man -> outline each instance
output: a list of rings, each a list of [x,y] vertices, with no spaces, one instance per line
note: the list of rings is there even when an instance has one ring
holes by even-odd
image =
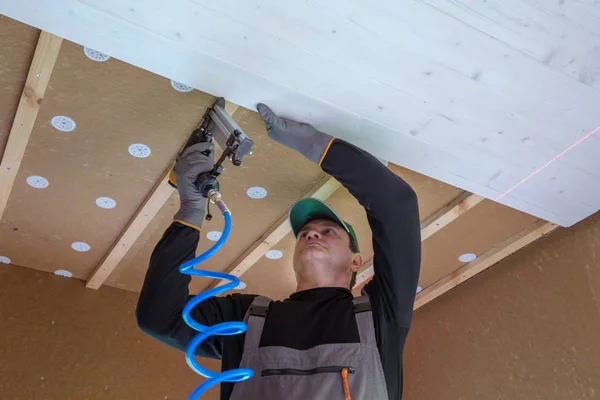
[[[204,301],[193,310],[192,317],[204,325],[211,325],[221,322],[247,320],[250,325],[245,335],[209,337],[196,351],[198,356],[222,359],[222,370],[244,367],[252,368],[256,376],[244,382],[221,384],[221,400],[288,399],[366,399],[373,400],[402,399],[402,354],[411,319],[420,266],[420,225],[416,195],[408,184],[385,167],[374,157],[359,148],[302,124],[278,117],[265,104],[258,104],[258,110],[265,121],[269,138],[303,154],[344,185],[365,209],[373,235],[375,278],[363,288],[367,296],[354,300],[350,289],[362,261],[353,229],[324,203],[314,199],[302,199],[290,211],[290,221],[297,240],[293,261],[298,290],[283,301],[269,302],[255,295],[233,294]],[[195,189],[194,181],[199,174],[212,169],[213,159],[202,154],[211,145],[203,144],[185,151],[175,170],[182,204],[172,224],[154,250],[137,308],[137,317],[140,328],[160,341],[182,350],[197,333],[181,320],[181,311],[188,298],[189,276],[180,274],[177,267],[195,255],[206,202]]]

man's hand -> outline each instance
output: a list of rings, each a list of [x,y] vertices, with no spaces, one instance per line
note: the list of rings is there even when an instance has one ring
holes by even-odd
[[[318,164],[333,137],[315,129],[309,124],[297,122],[278,117],[266,104],[258,103],[257,109],[264,120],[268,135],[270,138],[283,145],[299,152],[312,161]]]
[[[214,144],[205,142],[193,145],[186,149],[173,169],[180,198],[180,208],[173,219],[200,230],[204,218],[207,199],[202,196],[198,190],[195,183],[199,175],[212,169],[214,165]],[[209,151],[209,155],[202,154]]]

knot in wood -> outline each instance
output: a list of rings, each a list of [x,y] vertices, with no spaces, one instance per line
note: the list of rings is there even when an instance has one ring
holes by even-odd
[[[34,93],[33,89],[27,86],[24,89],[23,94],[24,92],[24,96],[30,99],[34,97]]]

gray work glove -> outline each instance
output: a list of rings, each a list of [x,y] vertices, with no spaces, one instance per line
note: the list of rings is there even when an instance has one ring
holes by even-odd
[[[180,198],[180,210],[174,215],[174,220],[195,228],[200,230],[205,215],[206,203],[207,199],[203,197],[197,188],[195,182],[200,174],[210,171],[214,166],[214,146],[212,143],[202,142],[189,147],[183,153],[173,169]],[[210,150],[210,155],[201,154],[206,150]]]
[[[256,106],[258,111],[265,122],[267,133],[270,138],[283,145],[299,152],[312,161],[319,164],[324,153],[333,137],[317,130],[310,125],[305,123],[300,123],[290,120],[278,117],[267,105],[260,103]]]

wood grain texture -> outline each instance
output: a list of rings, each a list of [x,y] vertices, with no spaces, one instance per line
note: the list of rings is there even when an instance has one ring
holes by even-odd
[[[86,281],[86,287],[92,289],[98,289],[118,265],[125,256],[135,242],[144,231],[165,203],[171,196],[175,190],[168,182],[171,168],[169,168],[163,177],[156,186],[130,222],[106,256]]]
[[[466,253],[471,253],[479,256],[535,223],[539,219],[492,201],[483,201],[445,227],[445,228],[422,243],[422,262],[419,285],[424,288],[436,282],[465,264],[460,260],[460,256]]]
[[[235,114],[234,118],[247,135],[254,141],[253,154],[246,157],[241,167],[234,167],[228,160],[225,164],[225,170],[220,178],[221,192],[224,200],[232,213],[232,229],[229,237],[222,250],[201,265],[202,269],[222,272],[231,265],[241,254],[261,237],[266,229],[274,224],[297,201],[313,188],[323,178],[323,171],[315,164],[298,153],[278,144],[269,138],[266,132],[264,122],[256,112],[240,107]],[[161,210],[109,278],[104,284],[133,291],[139,291],[142,285],[152,251],[170,225],[179,206],[179,199],[176,192],[165,204]],[[204,221],[201,235],[196,254],[201,254],[215,243],[206,237],[213,231],[222,232],[224,219],[211,207],[214,218],[210,221]],[[190,292],[195,293],[205,289],[212,281],[206,278],[194,277],[190,285]],[[250,199],[247,194],[248,188],[259,186],[267,189],[267,197],[260,199]]]
[[[413,189],[417,195],[418,204],[421,224],[430,216],[438,211],[464,193],[464,190],[444,183],[418,173],[399,166],[391,162],[387,165],[389,169],[408,183]]]
[[[458,259],[463,253],[483,254],[498,244],[504,242],[536,222],[536,218],[491,201],[483,201],[422,243],[422,252],[421,269],[419,277],[419,287],[428,287],[466,264]],[[372,277],[374,272],[372,267],[361,270],[357,279]],[[370,267],[368,263],[364,267]],[[359,289],[354,293],[360,293]]]
[[[92,289],[98,289],[106,280],[123,259],[161,209],[174,193],[175,189],[169,185],[169,176],[174,163],[167,170],[156,186],[120,236],[117,241],[107,255],[93,273],[91,274],[86,283],[86,287]],[[239,106],[226,101],[225,109],[231,116],[235,113]]]
[[[0,368],[0,388],[3,399],[19,400],[30,399],[100,399],[112,400],[183,399],[204,379],[193,372],[186,364],[184,354],[145,334],[136,324],[135,313],[138,294],[107,287],[97,291],[87,290],[79,280],[66,278],[35,270],[6,265],[0,267],[0,291],[4,294],[0,306],[0,339],[12,345],[3,347]],[[220,361],[201,357],[200,364],[213,371],[220,371]],[[219,400],[218,384],[202,397],[203,400]]]
[[[3,104],[0,108],[0,159],[5,148],[18,106],[31,64],[40,33],[38,29],[18,22],[0,14],[0,104]]]
[[[457,198],[421,223],[421,241],[424,241],[437,232],[484,200],[484,198],[467,192]]]
[[[0,166],[0,220],[4,213],[32,131],[55,65],[62,43],[63,39],[43,31],[40,35],[14,120]]]
[[[416,309],[424,305],[476,275],[538,239],[548,234],[557,228],[558,225],[539,220],[538,222],[504,242],[496,246],[480,256],[475,260],[463,266],[434,284],[427,287],[417,294],[414,307]]]
[[[594,400],[600,389],[600,347],[597,342],[600,329],[599,297],[600,279],[600,212],[569,229],[559,229],[539,240],[415,311],[404,353],[404,398],[409,400],[424,399],[446,400],[469,399],[494,399],[529,400],[538,399],[571,400]]]
[[[262,257],[251,270],[246,273],[243,280],[247,285],[247,292],[265,294],[272,298],[283,300],[296,290],[297,284],[293,266],[293,258],[296,242],[295,237],[290,233],[273,248],[283,253],[283,258],[275,260]],[[389,169],[410,184],[417,194],[420,214],[423,219],[453,200],[464,191],[400,167],[392,163],[388,164]],[[363,259],[371,259],[373,255],[373,247],[372,234],[365,210],[346,188],[342,187],[335,192],[326,202],[331,207],[347,222],[353,226],[356,234]],[[429,269],[433,265],[423,265],[423,270]],[[447,268],[454,268],[459,267],[454,265],[446,265]],[[447,269],[446,273],[450,273],[453,269]]]
[[[359,1],[295,1],[285,6],[273,0],[257,4],[235,0],[211,3],[204,0],[167,2],[64,0],[60,2],[27,0],[3,5],[6,14],[151,71],[175,79],[252,109],[259,100],[271,104],[276,111],[352,142],[382,158],[487,198],[495,198],[599,125],[594,106],[600,102],[597,66],[600,48],[595,23],[600,5],[590,2],[574,6],[572,2],[544,3],[536,0],[500,2],[435,1],[430,4],[419,1],[396,3],[378,0],[367,6]],[[589,139],[503,199],[502,203],[549,221],[569,225],[597,211],[600,196],[597,185],[588,184],[598,178],[600,143]],[[205,23],[198,25],[196,15],[205,15]],[[439,29],[428,29],[432,20]],[[105,35],[108,26],[114,34]]]
[[[255,113],[245,110],[238,116],[240,126],[256,141],[254,155],[249,158],[246,171],[229,167],[223,176],[222,193],[233,214],[233,226],[230,239],[225,245],[224,249],[201,265],[202,269],[224,272],[248,248],[258,241],[265,231],[265,227],[274,225],[296,200],[300,198],[316,185],[322,176],[322,171],[314,164],[301,157],[293,158],[298,154],[274,143],[266,137],[261,119]],[[178,197],[173,195],[107,281],[107,285],[134,291],[140,290],[152,250],[170,224],[178,205]],[[244,276],[243,280],[247,285],[246,293],[260,293],[282,300],[295,291],[296,283],[292,265],[292,258],[295,242],[293,235],[289,234],[272,248],[283,252],[282,259],[272,260],[263,256]],[[459,189],[390,163],[389,168],[409,183],[418,194],[419,208],[424,217],[441,208],[463,192]],[[343,186],[326,201],[345,220],[352,224],[357,234],[363,258],[372,258],[372,237],[364,209]],[[209,232],[222,230],[222,219],[217,216],[210,221],[205,221],[202,235],[196,254],[202,253],[214,243],[205,237]],[[251,186],[258,182],[270,192],[264,200],[248,201],[244,191],[245,185]],[[191,281],[190,292],[195,293],[205,290],[210,280],[199,278]],[[288,174],[280,176],[288,166],[287,159],[299,164],[299,169],[291,169]],[[436,272],[443,276],[461,265],[452,264],[445,265],[445,269]],[[273,180],[268,180],[266,171],[278,171]],[[253,172],[266,173],[259,178]],[[280,152],[282,157],[270,159]],[[424,269],[431,267],[424,264]],[[486,243],[494,239],[490,237]]]
[[[421,241],[424,241],[434,234],[439,231],[485,199],[480,196],[464,192],[449,203],[425,219],[421,224]],[[363,263],[360,271],[357,275],[356,282],[353,291],[363,286],[372,278],[374,273],[373,262],[372,257]]]
[[[6,209],[0,224],[0,254],[11,258],[14,264],[52,272],[58,269],[67,269],[78,279],[86,280],[105,257],[184,144],[207,108],[215,101],[214,97],[198,91],[183,93],[175,91],[168,80],[111,58],[105,62],[96,62],[87,58],[81,46],[64,41],[59,56]],[[77,123],[75,131],[61,132],[51,125],[52,117],[65,114]],[[128,147],[135,143],[143,143],[151,149],[150,157],[136,158],[129,154]],[[26,177],[39,174],[49,180],[47,189],[35,189],[26,184]],[[95,204],[98,197],[109,197],[117,201],[114,209],[102,209]],[[87,242],[92,248],[87,252],[72,251],[71,244],[77,241]]]
[[[272,226],[265,232],[257,242],[250,247],[227,269],[226,273],[240,277],[256,264],[257,261],[264,256],[266,252],[279,243],[287,234],[291,232],[291,227],[288,220],[287,212]],[[329,176],[324,176],[322,180],[304,197],[310,197],[325,201],[339,189],[341,185],[338,181]],[[215,281],[209,287],[216,287],[221,286],[226,281]]]

